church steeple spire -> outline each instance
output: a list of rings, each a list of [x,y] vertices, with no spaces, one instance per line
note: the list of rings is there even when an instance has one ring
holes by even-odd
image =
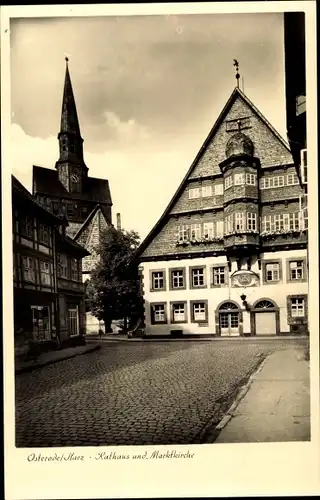
[[[68,58],[66,57],[66,62],[65,77],[62,104],[60,130],[58,135],[60,155],[56,165],[60,181],[69,192],[81,193],[82,192],[88,169],[84,163],[83,152],[83,140],[81,136],[79,123],[74,95],[70,75],[68,63]]]
[[[77,112],[73,91],[69,70],[68,63],[69,59],[66,57],[65,59],[66,63],[66,67],[64,87],[62,105],[61,120],[60,133],[72,133],[80,136],[80,130]]]

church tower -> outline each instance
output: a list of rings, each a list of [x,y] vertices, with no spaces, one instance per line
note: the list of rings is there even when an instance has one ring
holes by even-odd
[[[59,158],[55,165],[58,172],[58,176],[60,181],[69,193],[77,193],[81,194],[87,177],[88,169],[84,162],[83,153],[83,140],[81,136],[79,123],[68,64],[68,58],[66,58],[66,69],[62,105],[60,131],[58,135],[59,145]]]

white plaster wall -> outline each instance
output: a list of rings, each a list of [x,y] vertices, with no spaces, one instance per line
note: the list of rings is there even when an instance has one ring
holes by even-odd
[[[260,286],[243,288],[233,288],[229,286],[218,288],[210,288],[210,266],[218,264],[227,265],[227,260],[225,256],[165,261],[142,262],[145,306],[145,322],[147,335],[170,335],[170,329],[182,329],[184,333],[201,334],[215,334],[215,311],[220,303],[227,300],[233,300],[243,309],[242,302],[240,296],[245,293],[248,304],[252,306],[258,300],[268,298],[274,301],[280,309],[280,332],[289,332],[290,328],[287,322],[287,296],[293,294],[308,294],[308,283],[287,283],[287,258],[296,258],[307,257],[307,250],[288,250],[290,251],[269,252],[260,255],[261,260],[271,259],[282,260],[282,281],[278,284],[266,285],[262,284],[262,272],[259,268],[257,258],[253,258],[251,262],[251,270],[260,276]],[[208,326],[200,326],[196,323],[190,323],[190,300],[208,300]],[[206,266],[207,288],[199,289],[189,289],[189,266]],[[180,324],[170,324],[170,301],[187,301],[187,312],[188,322]],[[186,290],[169,290],[169,268],[186,267]],[[167,302],[167,324],[151,325],[150,302]],[[165,269],[166,273],[166,291],[150,291],[151,286],[150,279],[150,270]],[[250,312],[243,310],[243,332],[248,334],[251,330],[250,319]],[[229,277],[237,268],[237,264],[234,259]],[[246,269],[245,259],[241,265],[241,269]]]

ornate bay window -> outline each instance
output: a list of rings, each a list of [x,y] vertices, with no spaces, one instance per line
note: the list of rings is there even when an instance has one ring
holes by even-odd
[[[258,228],[257,227],[257,214],[253,212],[237,212],[230,214],[225,217],[225,235],[236,233],[257,232]]]

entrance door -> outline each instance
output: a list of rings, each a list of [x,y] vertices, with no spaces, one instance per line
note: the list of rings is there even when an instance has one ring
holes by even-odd
[[[237,312],[223,312],[219,314],[220,318],[220,328],[221,336],[238,336],[239,334],[239,313]]]
[[[274,312],[257,312],[255,313],[256,335],[276,335],[276,313]]]
[[[32,313],[33,331],[33,336],[34,340],[39,342],[46,341],[51,339],[50,324],[50,310],[49,306],[31,306]]]
[[[79,334],[79,322],[78,311],[78,307],[74,307],[76,308],[69,308],[69,334],[70,336],[74,336]]]

